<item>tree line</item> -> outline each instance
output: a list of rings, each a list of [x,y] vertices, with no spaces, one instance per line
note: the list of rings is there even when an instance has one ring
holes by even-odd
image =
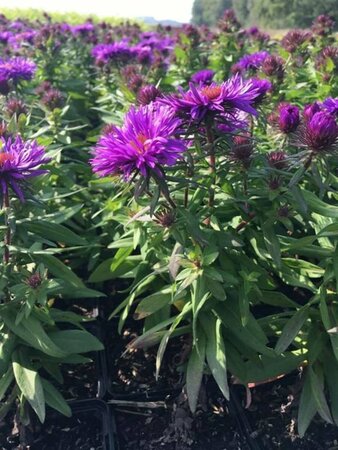
[[[329,14],[335,18],[337,23],[338,15],[338,0],[195,0],[193,5],[192,18],[193,23],[199,25],[205,24],[211,26],[215,25],[222,16],[225,9],[234,9],[239,20],[244,25],[258,25],[269,28],[281,28],[298,27],[305,28],[310,26],[314,18],[321,14]]]

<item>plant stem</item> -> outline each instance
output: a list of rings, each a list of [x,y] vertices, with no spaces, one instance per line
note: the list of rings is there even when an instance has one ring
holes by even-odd
[[[8,188],[7,186],[6,189],[4,193],[3,203],[5,222],[5,226],[7,227],[4,240],[4,254],[3,258],[5,266],[6,265],[10,264],[9,263],[10,258],[9,247],[11,243],[11,230],[9,220],[9,212],[10,204]]]
[[[211,178],[211,184],[214,185],[216,180],[216,160],[214,144],[214,137],[213,133],[212,128],[213,127],[208,124],[206,124],[206,129],[207,141],[210,146],[209,159],[210,170]],[[210,188],[209,195],[209,207],[212,207],[214,203],[214,198],[215,194],[214,190],[211,186]]]

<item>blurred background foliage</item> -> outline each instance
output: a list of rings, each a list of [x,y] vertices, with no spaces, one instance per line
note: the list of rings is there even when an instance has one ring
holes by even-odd
[[[329,14],[335,17],[337,24],[338,12],[338,0],[195,0],[192,12],[192,23],[199,25],[205,24],[213,27],[220,18],[225,9],[233,8],[238,18],[243,25],[258,25],[265,28],[273,28],[277,29],[295,27],[305,28],[310,26],[316,16],[323,14]]]

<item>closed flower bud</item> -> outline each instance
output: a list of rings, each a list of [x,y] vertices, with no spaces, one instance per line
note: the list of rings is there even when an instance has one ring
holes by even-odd
[[[278,170],[282,170],[286,168],[288,166],[287,161],[287,154],[283,151],[275,151],[268,153],[267,158],[269,166]]]
[[[278,124],[279,128],[282,132],[287,134],[295,131],[300,123],[299,107],[286,103],[279,105],[279,113]]]

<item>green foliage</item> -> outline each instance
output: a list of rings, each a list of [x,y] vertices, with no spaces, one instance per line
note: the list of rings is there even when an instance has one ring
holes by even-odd
[[[195,0],[192,11],[192,22],[197,25],[205,24],[211,26],[215,24],[222,16],[224,11],[232,7],[232,0]]]
[[[338,11],[337,2],[334,0],[291,0],[239,0],[225,1],[215,0],[212,2],[201,0],[195,0],[193,7],[193,23],[202,24],[215,25],[220,16],[225,9],[233,8],[238,18],[243,25],[258,25],[270,29],[283,29],[293,27],[298,27],[303,28],[310,27],[314,19],[321,14],[329,14],[337,17]]]
[[[5,15],[8,19],[13,20],[17,20],[18,18],[32,20],[44,20],[44,11],[40,9],[28,8],[16,8],[4,7],[0,6],[0,13]],[[49,12],[48,14],[51,18],[53,22],[62,22],[76,25],[84,23],[89,18],[95,23],[100,23],[103,19],[97,16],[91,14],[89,15],[81,14],[74,12],[69,12],[65,13],[59,12]],[[104,22],[114,25],[118,25],[125,22],[128,19],[124,18],[108,17],[104,17]],[[134,22],[138,22],[136,19]]]

